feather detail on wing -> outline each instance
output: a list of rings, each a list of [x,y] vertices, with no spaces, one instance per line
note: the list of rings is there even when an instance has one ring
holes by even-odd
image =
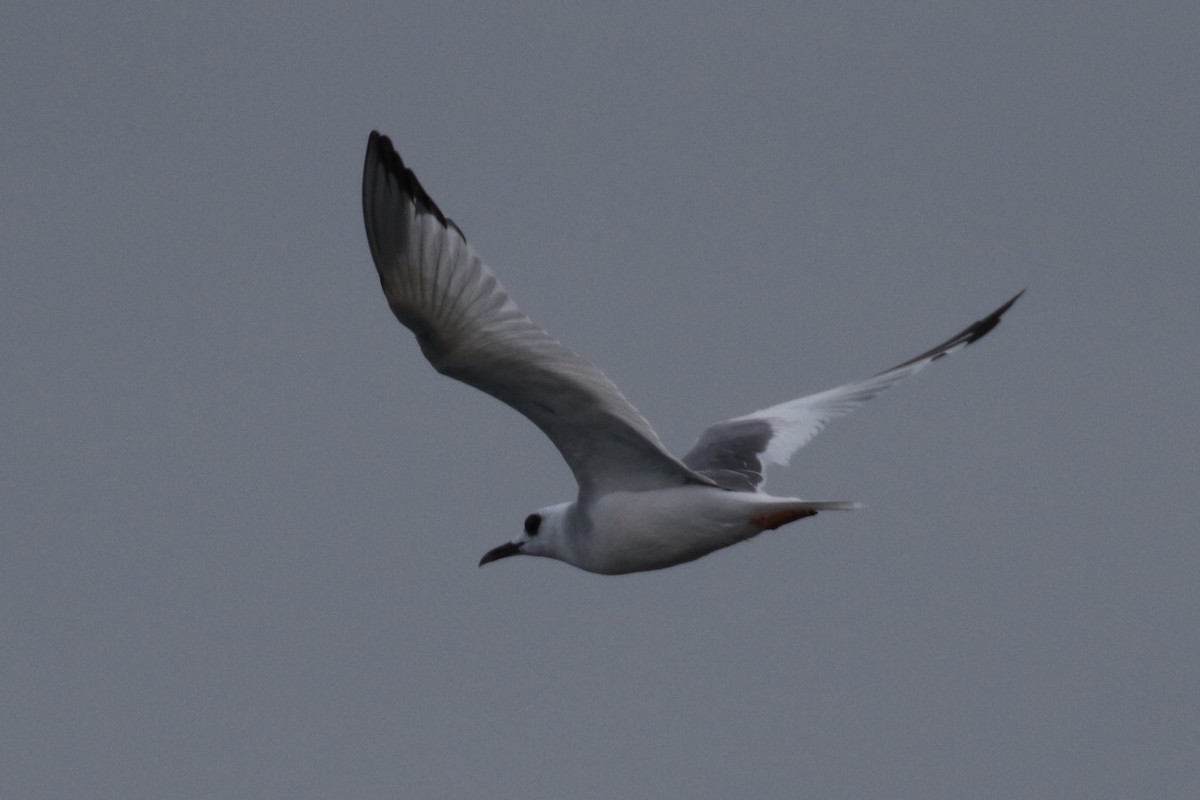
[[[363,210],[368,241],[384,292],[395,316],[415,334],[424,355],[437,371],[480,389],[512,407],[535,423],[559,449],[582,489],[639,489],[690,483],[710,483],[667,453],[649,424],[601,371],[555,340],[520,311],[490,269],[480,259],[457,226],[442,213],[398,155],[387,137],[373,131],[368,142],[363,179]]]
[[[980,339],[998,325],[1002,316],[1023,295],[1023,290],[998,309],[937,346],[905,362],[866,379],[812,395],[789,401],[743,416],[717,423],[708,428],[682,460],[689,467],[728,489],[750,491],[758,489],[763,482],[766,464],[787,465],[793,454],[821,431],[830,420],[849,413],[887,389],[919,372],[931,363]]]

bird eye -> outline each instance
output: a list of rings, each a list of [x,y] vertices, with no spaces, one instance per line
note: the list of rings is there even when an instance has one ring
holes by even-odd
[[[538,533],[542,518],[540,514],[533,513],[527,516],[524,522],[524,531],[530,536],[534,536]]]

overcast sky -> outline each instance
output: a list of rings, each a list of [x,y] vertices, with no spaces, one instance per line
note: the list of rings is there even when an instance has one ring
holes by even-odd
[[[1190,798],[1200,795],[1200,538],[1194,501],[1200,486],[1200,144],[1200,7],[1195,3],[889,3],[500,5],[375,2],[274,10],[225,1],[202,4],[10,2],[0,24],[0,226],[0,401],[0,796],[8,798],[863,798]],[[527,313],[609,374],[679,453],[711,422],[871,374],[932,346],[1028,286],[1028,293],[989,337],[832,426],[768,481],[772,493],[864,501],[862,512],[821,515],[670,571],[609,578],[535,558],[475,567],[484,551],[514,536],[528,511],[573,496],[572,477],[545,437],[508,407],[432,372],[382,299],[363,234],[358,183],[368,131],[387,132],[441,207],[457,221]]]

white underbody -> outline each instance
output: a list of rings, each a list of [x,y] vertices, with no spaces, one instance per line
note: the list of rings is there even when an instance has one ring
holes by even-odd
[[[556,556],[582,569],[603,574],[615,574],[660,569],[693,560],[819,510],[853,508],[853,503],[825,503],[775,497],[761,493],[730,491],[706,486],[684,486],[639,492],[620,491],[603,495],[591,503],[573,507],[569,513],[566,552]]]

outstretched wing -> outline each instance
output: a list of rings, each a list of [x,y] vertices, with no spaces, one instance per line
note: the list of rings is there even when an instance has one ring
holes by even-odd
[[[565,347],[520,312],[490,269],[480,259],[457,226],[442,213],[398,155],[387,137],[372,131],[368,143],[363,174],[363,209],[367,237],[384,293],[395,316],[415,334],[424,355],[438,371],[492,395],[528,417],[554,442],[582,488],[599,490],[648,488],[686,483],[710,483],[668,454],[649,424],[601,371]]]
[[[1001,318],[1024,292],[1023,290],[998,309],[941,344],[903,363],[864,380],[784,403],[743,416],[717,423],[708,428],[682,460],[689,467],[727,489],[753,491],[763,483],[766,464],[786,465],[795,452],[814,437],[832,419],[849,413],[880,393],[920,371],[929,364],[982,338],[999,324]]]

